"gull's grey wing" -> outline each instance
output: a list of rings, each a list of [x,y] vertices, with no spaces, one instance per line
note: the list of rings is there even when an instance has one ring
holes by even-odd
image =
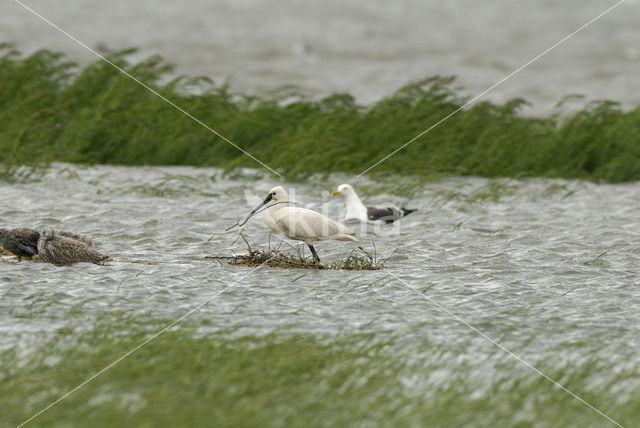
[[[374,221],[378,220],[383,221],[390,223],[400,218],[401,214],[397,209],[390,207],[383,208],[375,207],[367,207],[367,216],[369,220]]]

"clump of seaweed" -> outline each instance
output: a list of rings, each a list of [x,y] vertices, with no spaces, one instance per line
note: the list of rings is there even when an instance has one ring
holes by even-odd
[[[10,264],[13,263],[5,259],[5,257],[10,257],[14,256],[12,253],[0,247],[0,263]]]
[[[378,258],[374,247],[374,252],[372,253],[365,250],[361,247],[355,250],[352,250],[347,258],[340,262],[332,262],[332,269],[347,270],[379,270],[383,268],[387,258],[382,259]]]
[[[319,269],[328,269],[328,264],[291,255],[287,255],[277,250],[269,250],[265,251],[257,250],[251,251],[247,254],[242,254],[231,256],[206,256],[206,258],[217,260],[221,262],[223,261],[230,265],[237,266],[253,267],[264,266],[287,269],[294,268]]]
[[[36,254],[30,257],[22,257],[19,259],[16,255],[9,251],[1,247],[0,248],[0,262],[7,264],[15,264],[21,260],[34,261],[40,261],[40,258],[38,254]],[[14,260],[19,260],[16,262],[7,260],[7,258]]]
[[[382,269],[387,259],[379,259],[375,251],[372,253],[365,250],[361,247],[351,251],[349,255],[345,260],[334,262],[323,262],[317,261],[312,258],[305,258],[299,253],[296,255],[285,254],[278,249],[270,249],[265,251],[257,250],[253,250],[247,243],[249,253],[230,256],[206,256],[206,258],[216,260],[234,266],[252,267],[267,266],[274,268],[289,269],[308,269],[331,270],[378,270]]]

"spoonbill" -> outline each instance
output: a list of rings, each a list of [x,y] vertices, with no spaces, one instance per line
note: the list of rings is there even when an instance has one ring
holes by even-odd
[[[77,239],[59,233],[55,230],[43,230],[38,241],[38,254],[43,261],[57,265],[65,265],[82,262],[86,262],[98,264],[109,257],[96,251],[85,240]]]
[[[312,244],[318,241],[333,239],[343,241],[356,241],[355,233],[344,225],[310,209],[289,206],[289,195],[282,186],[276,186],[270,190],[267,196],[245,219],[238,223],[239,227],[243,225],[264,207],[264,223],[272,230],[292,239],[305,242],[308,246],[315,261],[320,262],[317,252]]]
[[[415,211],[415,209],[398,208],[394,206],[378,207],[367,207],[362,203],[352,186],[348,184],[341,184],[336,190],[332,192],[333,197],[339,195],[345,199],[347,212],[346,210],[345,220],[356,219],[363,222],[370,221],[375,221],[379,220],[387,223],[391,223]]]

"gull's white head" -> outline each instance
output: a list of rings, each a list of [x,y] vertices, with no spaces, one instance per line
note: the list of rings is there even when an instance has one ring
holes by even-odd
[[[340,196],[344,198],[344,202],[346,206],[345,220],[354,219],[358,219],[361,221],[367,221],[367,209],[360,200],[352,186],[348,184],[342,184],[331,194],[334,196]]]
[[[348,184],[342,184],[338,186],[337,190],[333,191],[332,194],[334,196],[340,195],[344,197],[348,197],[356,194],[352,186]]]

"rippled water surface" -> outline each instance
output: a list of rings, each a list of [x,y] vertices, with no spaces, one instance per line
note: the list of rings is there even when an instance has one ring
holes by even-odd
[[[4,350],[16,344],[26,352],[55,329],[87,325],[101,313],[115,311],[150,319],[176,319],[208,300],[190,319],[211,321],[201,328],[216,331],[232,326],[242,333],[262,334],[283,328],[312,333],[370,332],[403,336],[405,351],[413,351],[416,359],[437,360],[452,372],[465,363],[479,379],[529,370],[525,365],[496,366],[497,359],[504,359],[503,351],[473,330],[472,326],[532,363],[544,362],[547,367],[579,366],[583,361],[603,361],[638,374],[640,340],[640,293],[638,289],[640,184],[600,185],[575,181],[454,178],[423,184],[399,178],[379,183],[362,179],[350,182],[370,204],[391,202],[419,210],[394,226],[349,225],[359,232],[360,243],[325,242],[315,245],[325,261],[342,259],[358,245],[388,259],[385,270],[372,272],[316,271],[232,267],[204,258],[208,255],[228,255],[247,251],[236,232],[222,232],[249,211],[261,195],[276,183],[251,171],[224,177],[219,170],[176,167],[131,168],[105,166],[85,168],[58,164],[41,182],[0,185],[2,226],[57,227],[86,233],[96,240],[96,246],[117,260],[102,267],[85,263],[63,268],[39,262],[0,263],[0,344]],[[342,208],[327,193],[345,178],[335,176],[325,180],[288,184],[298,203],[340,217]],[[253,248],[267,248],[269,236],[260,219],[254,219],[243,230]],[[418,349],[421,341],[446,344],[454,353],[431,355]],[[636,375],[616,387],[621,398],[638,390],[640,381]],[[589,382],[598,385],[616,374],[607,370],[596,371]],[[270,243],[294,254],[298,246],[290,247],[273,235]],[[429,382],[439,382],[447,378],[431,374]],[[158,262],[152,265],[132,263],[137,260]]]
[[[95,312],[116,308],[145,313],[153,317],[176,317],[214,293],[225,291],[193,316],[213,318],[216,325],[243,325],[257,331],[291,323],[304,330],[336,332],[342,329],[399,329],[423,325],[423,333],[450,341],[468,335],[469,329],[409,288],[428,289],[425,294],[471,323],[486,327],[508,341],[532,341],[531,352],[542,353],[568,340],[610,340],[610,351],[640,346],[637,280],[639,226],[635,214],[640,207],[639,184],[601,185],[580,182],[459,178],[424,184],[398,179],[398,183],[351,182],[372,204],[390,201],[419,210],[395,226],[349,225],[359,232],[359,244],[328,242],[316,244],[324,260],[339,260],[359,245],[389,259],[383,272],[348,272],[251,269],[224,266],[203,257],[210,255],[226,255],[247,251],[235,230],[225,234],[223,230],[245,215],[274,182],[251,174],[227,179],[213,169],[100,167],[84,169],[68,166],[55,169],[41,182],[26,184],[2,184],[2,219],[5,226],[57,227],[87,233],[98,242],[96,246],[117,260],[105,266],[82,264],[62,268],[42,263],[2,264],[2,327],[13,334],[56,325],[56,315],[57,311],[81,303]],[[341,178],[332,180],[288,185],[299,203],[340,217],[341,203],[326,196]],[[55,296],[55,303],[44,310],[41,319],[19,322],[20,309],[33,303],[35,296]],[[255,248],[267,248],[269,235],[258,218],[244,227],[244,234]],[[292,253],[296,252],[273,234],[270,243]],[[154,261],[157,265],[134,264],[136,260]]]

